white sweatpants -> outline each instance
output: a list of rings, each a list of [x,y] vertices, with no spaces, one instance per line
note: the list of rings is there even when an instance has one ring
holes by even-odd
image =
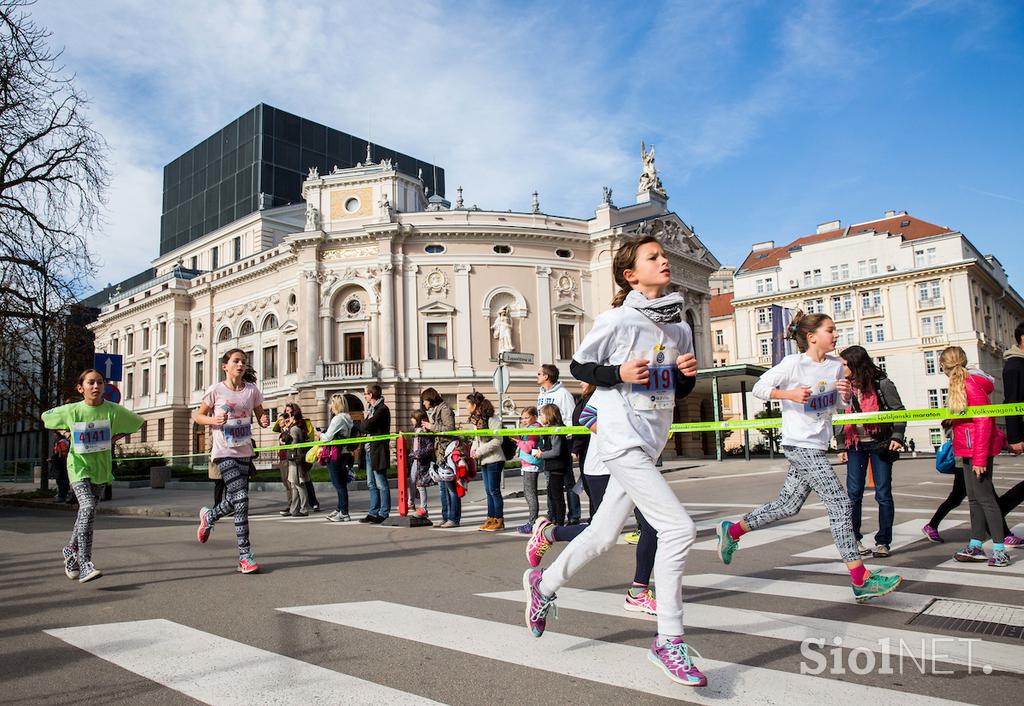
[[[581,568],[615,544],[626,522],[631,518],[635,505],[658,533],[658,544],[654,567],[654,578],[657,590],[657,619],[659,636],[683,636],[682,580],[687,553],[697,535],[695,525],[667,482],[655,466],[654,460],[638,446],[616,458],[605,462],[611,476],[603,499],[590,525],[565,548],[550,567],[544,571],[540,589],[543,594],[553,596]]]

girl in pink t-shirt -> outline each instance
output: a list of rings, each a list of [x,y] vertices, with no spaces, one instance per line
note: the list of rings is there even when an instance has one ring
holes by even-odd
[[[210,458],[219,468],[226,490],[224,500],[213,508],[202,507],[199,513],[200,521],[197,535],[200,543],[207,542],[216,520],[233,513],[239,555],[239,572],[252,573],[260,569],[252,555],[249,540],[247,478],[253,454],[252,431],[252,417],[256,417],[261,427],[269,427],[269,418],[262,406],[264,396],[256,385],[242,380],[247,367],[245,353],[238,348],[227,351],[221,358],[221,364],[227,379],[208,388],[198,409],[193,416],[194,422],[212,427],[213,446]]]

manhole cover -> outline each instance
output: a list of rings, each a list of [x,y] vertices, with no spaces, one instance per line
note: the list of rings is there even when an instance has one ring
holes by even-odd
[[[965,632],[1010,638],[1024,641],[1024,608],[1015,606],[960,600],[937,599],[913,619],[908,624]]]

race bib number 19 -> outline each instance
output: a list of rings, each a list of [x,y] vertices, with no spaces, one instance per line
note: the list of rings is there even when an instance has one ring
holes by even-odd
[[[102,452],[111,452],[111,432],[109,419],[89,422],[77,422],[72,424],[72,439],[75,452],[79,454],[88,454]]]
[[[630,397],[633,408],[637,410],[648,410],[673,409],[675,401],[675,362],[678,356],[677,351],[658,345],[646,356],[650,362],[648,367],[649,375],[647,384],[633,383],[630,388]]]

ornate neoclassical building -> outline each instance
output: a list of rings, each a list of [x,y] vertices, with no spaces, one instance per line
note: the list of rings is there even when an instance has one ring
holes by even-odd
[[[146,417],[146,428],[128,441],[133,447],[143,443],[167,453],[202,452],[208,444],[203,431],[189,420],[206,387],[220,377],[219,355],[235,346],[249,353],[268,403],[275,412],[287,401],[297,401],[317,426],[326,424],[326,402],[335,391],[345,394],[355,414],[363,409],[363,387],[376,382],[382,386],[397,426],[404,429],[424,387],[436,387],[463,419],[460,397],[477,388],[498,403],[493,382],[500,346],[535,355],[533,365],[512,365],[503,412],[510,416],[536,399],[536,365],[556,363],[570,386],[569,361],[596,315],[607,308],[614,292],[610,264],[618,241],[633,234],[651,232],[661,237],[673,263],[673,288],[684,294],[702,368],[711,365],[708,277],[720,264],[684,222],[666,207],[668,199],[653,167],[653,155],[645,155],[644,172],[635,204],[614,206],[609,189],[591,218],[569,218],[542,213],[535,194],[532,213],[489,211],[463,205],[461,188],[454,206],[437,195],[428,197],[423,180],[402,173],[386,160],[320,174],[313,168],[302,186],[305,203],[254,212],[154,260],[155,279],[112,296],[93,325],[97,350],[124,354],[123,404]],[[678,439],[675,448],[684,453],[700,453],[699,439]],[[701,400],[689,399],[679,418],[696,419]],[[274,440],[263,430],[260,444]]]

